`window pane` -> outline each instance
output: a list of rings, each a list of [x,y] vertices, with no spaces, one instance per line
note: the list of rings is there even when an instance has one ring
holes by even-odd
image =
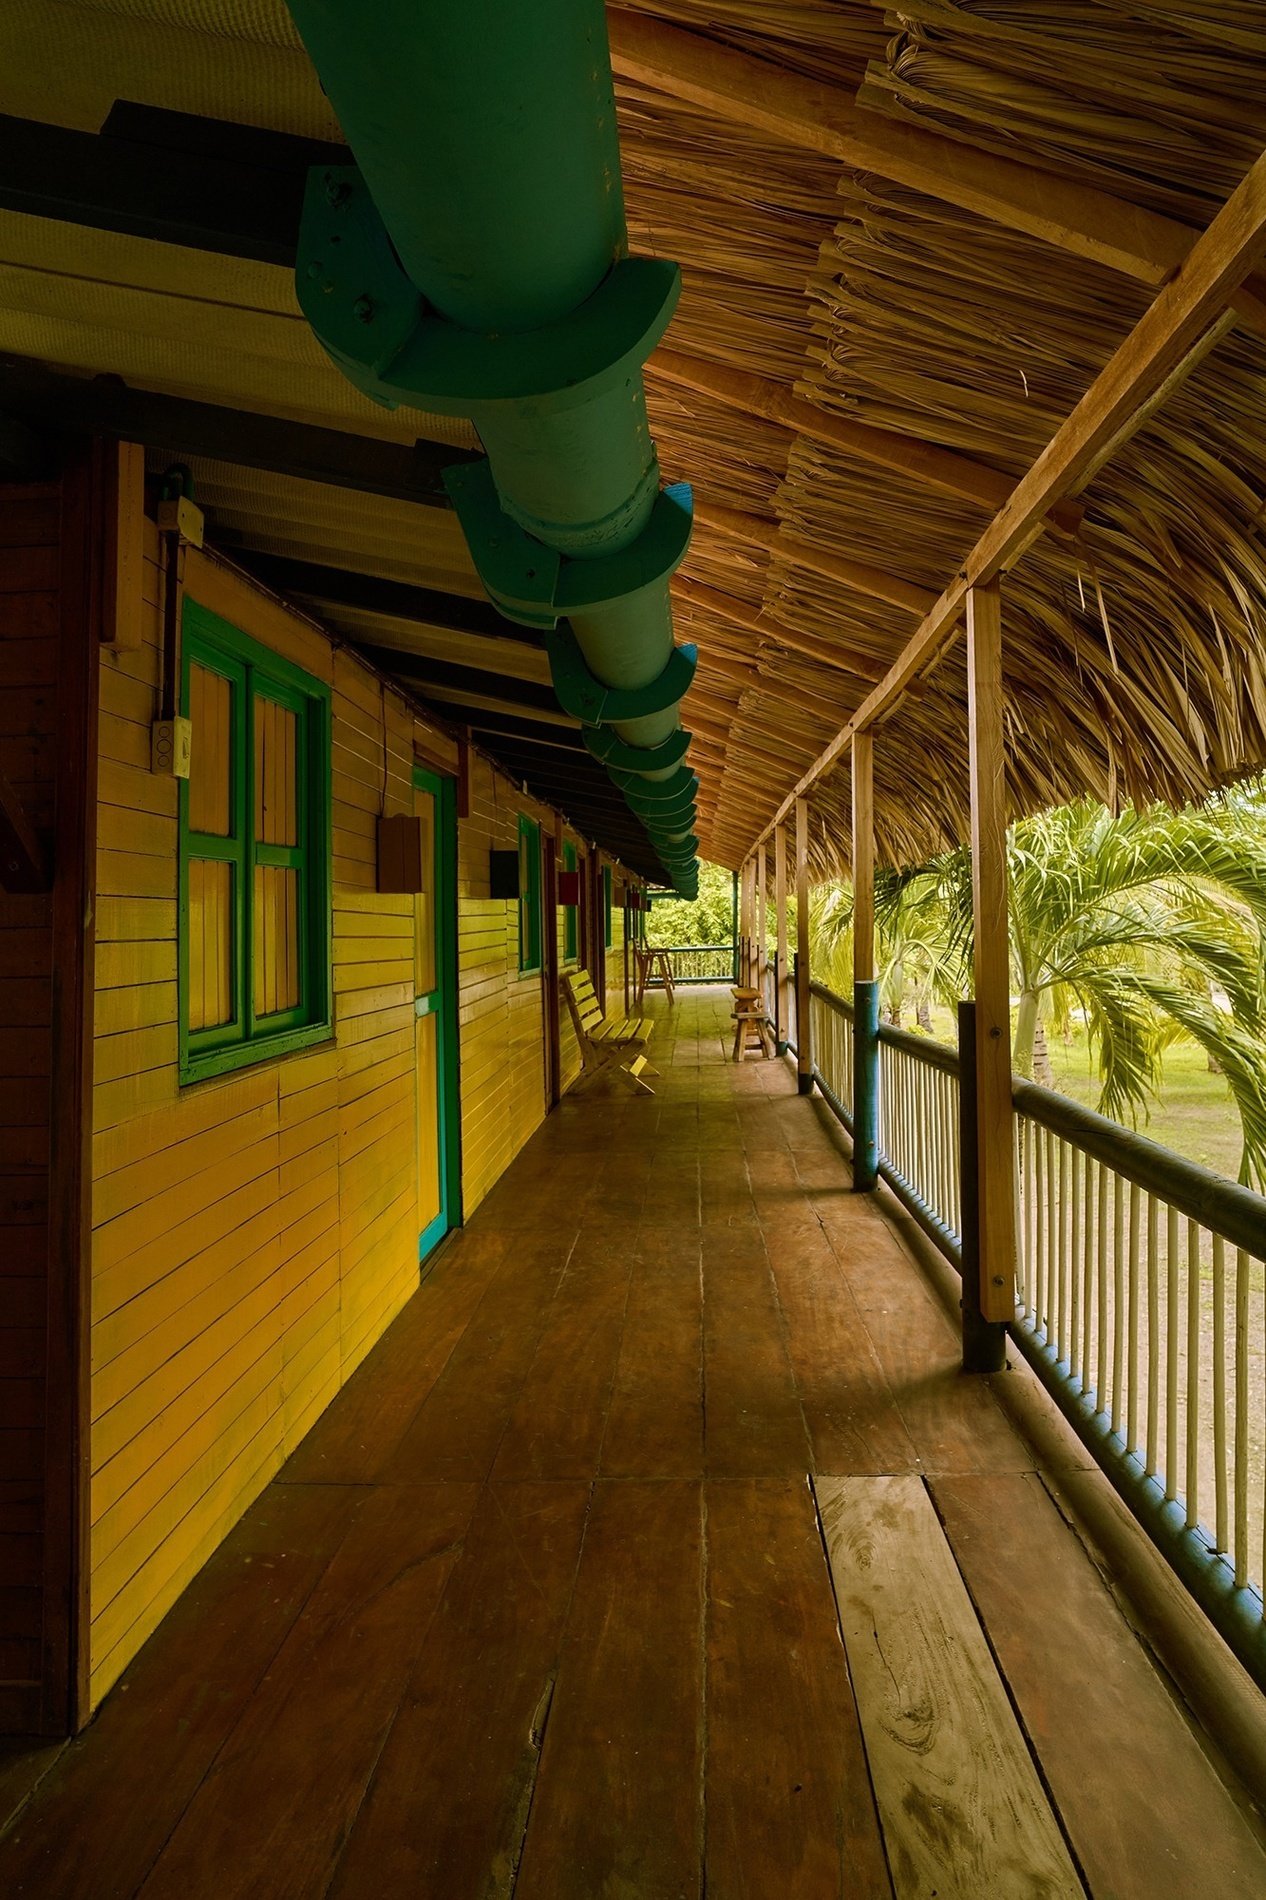
[[[261,694],[254,701],[255,795],[254,836],[257,843],[291,846],[298,844],[297,783],[297,715]]]
[[[287,867],[256,865],[254,876],[253,948],[253,1007],[257,1018],[296,1008],[300,1000],[298,922],[298,871]]]
[[[202,1030],[224,1025],[232,1020],[232,880],[234,867],[228,862],[193,858],[189,863],[188,974],[188,1030]]]
[[[195,663],[190,666],[189,703],[192,728],[191,765],[188,787],[188,823],[190,831],[217,836],[230,835],[231,707],[232,688],[229,680],[208,667]]]

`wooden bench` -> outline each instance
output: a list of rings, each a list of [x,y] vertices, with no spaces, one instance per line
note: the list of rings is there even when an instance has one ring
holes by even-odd
[[[593,1080],[614,1066],[627,1076],[637,1090],[651,1095],[655,1092],[642,1077],[659,1073],[649,1062],[647,1048],[654,1024],[650,1018],[611,1019],[603,1015],[587,971],[579,971],[561,976],[563,992],[575,1030],[582,1059],[581,1084]],[[631,1060],[620,1059],[631,1054]]]

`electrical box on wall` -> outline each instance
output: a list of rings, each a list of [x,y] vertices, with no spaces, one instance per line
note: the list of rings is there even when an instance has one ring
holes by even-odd
[[[153,773],[187,780],[190,776],[192,743],[192,721],[186,717],[177,716],[170,719],[155,721],[151,727],[151,769]]]
[[[423,875],[422,823],[421,817],[404,814],[382,815],[378,820],[377,853],[377,891],[381,894],[419,894],[424,890]]]
[[[580,885],[581,875],[579,870],[561,870],[558,875],[558,903],[566,907],[577,907],[580,902]]]
[[[489,873],[490,895],[493,899],[517,901],[521,895],[520,884],[520,858],[518,850],[494,850],[489,852]]]

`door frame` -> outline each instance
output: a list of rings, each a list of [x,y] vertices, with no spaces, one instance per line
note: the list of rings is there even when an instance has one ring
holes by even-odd
[[[430,793],[435,799],[434,897],[436,973],[440,999],[439,1089],[438,1094],[440,1177],[440,1212],[418,1236],[419,1260],[423,1263],[446,1233],[462,1225],[460,1060],[458,995],[457,872],[458,841],[455,779],[415,764],[412,776],[413,789]]]
[[[544,1099],[547,1112],[561,1101],[561,1033],[559,989],[560,967],[558,940],[558,842],[556,832],[552,830],[547,834],[542,825],[540,838],[542,886],[541,924],[541,964],[544,1031]]]

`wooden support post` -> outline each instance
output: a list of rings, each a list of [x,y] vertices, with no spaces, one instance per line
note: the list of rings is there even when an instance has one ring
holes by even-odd
[[[988,1321],[1009,1321],[1014,1317],[1016,1243],[1011,1064],[1010,981],[1006,840],[1006,793],[1003,709],[1001,593],[997,578],[970,590],[967,601],[970,783],[974,927],[974,982],[976,1006],[977,1118],[981,1314]]]
[[[962,1176],[960,1201],[962,1366],[965,1372],[992,1373],[1005,1369],[1005,1326],[985,1319],[981,1307],[980,1238],[976,1003],[961,1000],[958,1009],[959,1089],[959,1133]]]
[[[873,736],[869,728],[854,733],[852,748],[853,923],[854,1009],[854,1121],[853,1190],[871,1192],[878,1182],[879,1052],[878,1036],[879,1002],[876,975],[874,889]]]
[[[797,908],[796,925],[797,946],[795,973],[797,1062],[798,1090],[805,1095],[812,1090],[812,1057],[810,1011],[810,971],[808,848],[808,805],[804,797],[795,800],[795,863]]]
[[[739,983],[741,970],[741,954],[740,945],[741,931],[739,874],[732,871],[732,962],[733,980],[735,984]]]
[[[779,1055],[784,1055],[787,1049],[789,1020],[789,972],[787,912],[787,843],[785,826],[779,825],[774,832],[777,982],[775,998],[776,1006],[776,1040]]]
[[[755,929],[756,953],[756,985],[761,991],[763,1000],[765,992],[765,977],[767,953],[766,848],[763,842],[758,846],[756,861],[756,910]]]

